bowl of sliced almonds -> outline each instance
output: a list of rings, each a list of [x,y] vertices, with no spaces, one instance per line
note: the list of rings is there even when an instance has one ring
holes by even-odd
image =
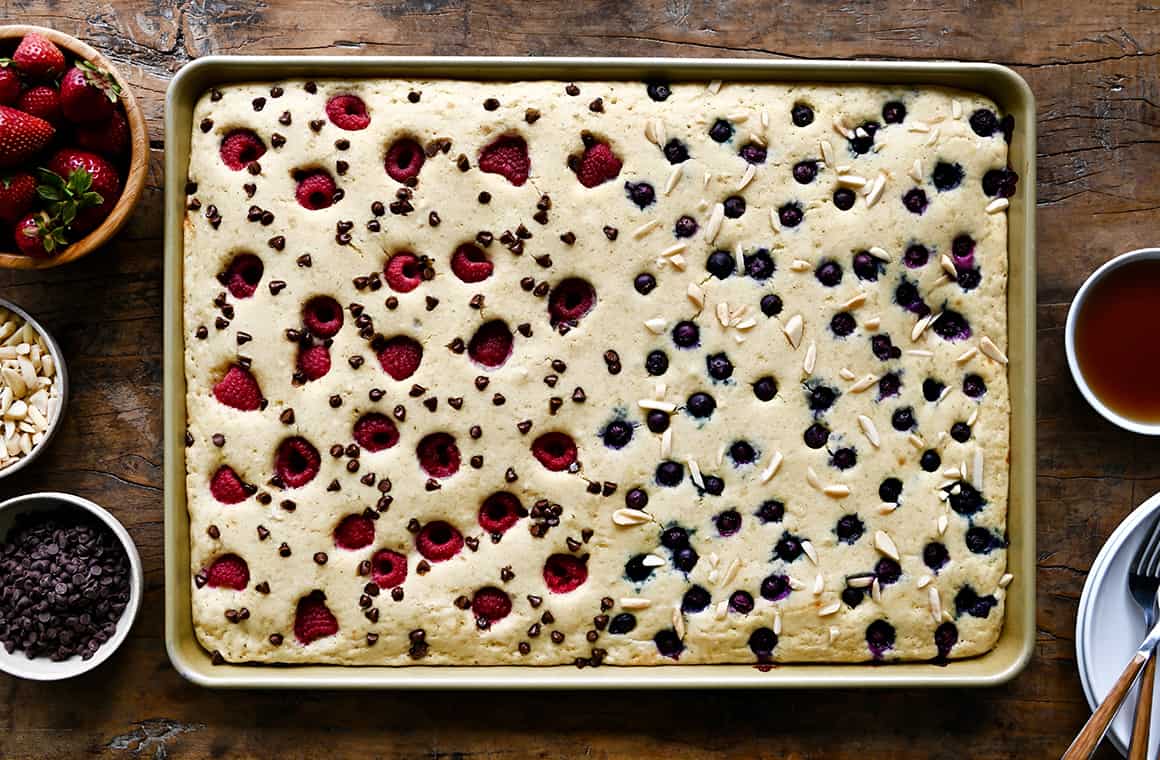
[[[0,298],[0,480],[30,465],[50,443],[61,423],[66,405],[68,388],[66,369],[60,347],[48,332],[26,312],[15,304]]]

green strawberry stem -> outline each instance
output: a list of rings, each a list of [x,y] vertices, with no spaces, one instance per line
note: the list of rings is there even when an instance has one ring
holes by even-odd
[[[46,250],[50,253],[57,248],[67,246],[66,230],[74,222],[79,211],[100,205],[105,201],[101,194],[91,189],[92,179],[88,171],[82,168],[73,169],[67,180],[44,168],[37,168],[36,173],[39,180],[36,193],[45,203],[46,214],[36,221]]]

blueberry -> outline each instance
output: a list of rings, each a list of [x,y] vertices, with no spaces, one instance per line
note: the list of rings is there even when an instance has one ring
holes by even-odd
[[[807,400],[809,407],[812,411],[819,412],[825,411],[831,407],[836,399],[837,393],[833,388],[818,384],[812,388],[808,388],[808,395]]]
[[[981,274],[978,268],[958,270],[956,279],[959,286],[965,291],[970,291],[978,287],[981,282]]]
[[[620,449],[627,445],[631,440],[633,433],[633,426],[625,420],[614,420],[607,425],[602,434],[602,438],[606,447],[614,449]]]
[[[779,574],[775,574],[766,577],[762,582],[760,588],[760,593],[761,597],[769,601],[777,601],[788,596],[791,590],[788,576]]]
[[[792,174],[795,180],[800,184],[809,184],[817,177],[817,162],[812,160],[802,161],[794,165],[792,169]]]
[[[867,251],[859,251],[853,258],[853,270],[855,274],[859,279],[869,281],[877,281],[879,274],[879,269],[880,265],[877,259]]]
[[[964,171],[961,165],[956,163],[938,162],[935,167],[932,176],[933,183],[937,189],[941,192],[952,190],[960,185],[964,177]]]
[[[874,569],[874,573],[878,580],[880,585],[884,586],[892,584],[898,581],[901,576],[902,571],[898,562],[890,558],[885,557],[878,560]]]
[[[626,492],[625,501],[627,507],[640,510],[647,506],[649,499],[646,491],[640,488],[631,488]]]
[[[879,497],[883,502],[892,503],[897,503],[900,498],[903,485],[900,479],[893,477],[889,477],[881,481],[878,492]]]
[[[739,512],[735,508],[727,511],[720,513],[715,517],[715,524],[719,535],[727,537],[735,534],[740,530],[742,522],[742,518]]]
[[[667,355],[662,350],[652,350],[646,357],[645,366],[647,373],[651,376],[659,376],[664,374],[667,370],[669,366],[669,361]]]
[[[908,247],[904,253],[903,259],[905,266],[912,269],[924,266],[928,263],[930,255],[930,251],[924,246],[920,244],[913,244]]]
[[[992,608],[998,604],[997,600],[993,595],[979,596],[971,586],[966,585],[956,594],[955,601],[956,612],[960,615],[965,614],[978,618],[987,618]]]
[[[683,481],[684,475],[684,467],[680,463],[669,460],[659,463],[655,471],[655,479],[660,486],[674,487],[678,485]]]
[[[849,148],[856,154],[860,155],[865,154],[870,151],[874,143],[874,136],[880,125],[876,122],[865,122],[859,127],[865,135],[857,135],[849,140]]]
[[[854,205],[856,201],[856,194],[852,189],[843,187],[835,190],[832,196],[832,200],[836,208],[843,211],[850,210]]]
[[[779,523],[783,519],[785,508],[783,502],[776,500],[768,500],[762,503],[755,514],[762,524]]]
[[[749,592],[743,590],[739,590],[732,593],[729,598],[728,605],[729,609],[740,614],[746,615],[753,611],[754,607],[754,600],[752,596]]]
[[[978,135],[982,137],[989,137],[998,129],[999,125],[998,119],[995,113],[988,109],[977,109],[969,118],[969,123],[973,131]]]
[[[634,279],[634,288],[640,295],[647,295],[655,289],[657,282],[654,276],[648,273],[640,273]]]
[[[646,83],[646,91],[651,100],[658,102],[663,102],[672,94],[668,83],[654,81]]]
[[[686,238],[691,237],[696,233],[699,228],[698,223],[690,216],[684,215],[678,218],[674,226],[674,235],[678,238]]]
[[[753,463],[757,457],[756,449],[747,441],[740,440],[733,443],[730,447],[729,454],[735,465],[744,465]]]
[[[926,545],[923,550],[923,561],[926,566],[936,573],[949,561],[949,552],[942,543],[932,542]]]
[[[625,575],[632,581],[638,583],[644,582],[650,578],[654,569],[644,564],[644,559],[649,555],[643,554],[638,554],[629,559],[625,566]]]
[[[746,202],[744,198],[740,196],[735,195],[727,198],[723,201],[724,213],[725,218],[735,219],[740,217],[746,212]]]
[[[957,642],[958,638],[958,630],[954,623],[948,621],[939,625],[934,634],[934,639],[939,658],[946,659]]]
[[[731,123],[723,119],[717,119],[709,130],[709,135],[711,139],[718,143],[723,143],[729,140],[734,134],[734,129]]]
[[[915,214],[921,215],[927,208],[928,202],[925,191],[920,188],[912,188],[905,193],[903,197],[903,204],[907,210]]]
[[[941,396],[946,386],[941,382],[932,378],[927,378],[923,383],[922,389],[924,398],[929,402],[936,402]]]
[[[898,374],[892,372],[884,375],[878,380],[878,399],[881,400],[899,395],[901,385],[901,381]]]
[[[775,547],[775,555],[784,562],[791,563],[802,555],[803,551],[800,538],[787,532],[782,535]]]
[[[989,554],[995,547],[1004,545],[1001,541],[988,530],[984,528],[976,526],[971,528],[966,532],[965,539],[965,543],[969,551],[976,554]]]
[[[663,656],[676,659],[684,648],[683,643],[674,630],[670,629],[664,629],[657,632],[654,636],[653,641],[659,653]]]
[[[899,124],[903,122],[907,114],[907,110],[904,104],[899,101],[890,101],[883,105],[882,114],[883,121],[887,124]]]
[[[674,551],[673,558],[673,566],[686,573],[693,571],[699,559],[697,552],[689,546],[685,546]]]
[[[763,627],[754,630],[751,634],[748,640],[748,645],[750,649],[757,657],[762,658],[770,657],[778,642],[778,635],[769,628]]]
[[[774,317],[781,313],[783,306],[782,300],[777,294],[766,294],[760,301],[761,312],[768,317]]]
[[[781,206],[778,210],[779,220],[782,226],[791,228],[797,226],[802,222],[804,214],[801,205],[795,202],[791,202]]]
[[[832,318],[830,324],[830,328],[836,337],[846,337],[853,333],[856,326],[855,318],[847,312],[838,312]]]
[[[857,463],[857,454],[855,449],[851,447],[842,447],[833,452],[830,461],[831,465],[840,470],[846,470],[854,467]]]
[[[956,267],[964,268],[972,266],[974,262],[974,258],[975,242],[971,236],[967,234],[960,234],[955,237],[952,242],[952,259]]]
[[[686,591],[682,598],[681,610],[686,613],[697,613],[702,611],[711,603],[711,594],[704,588],[698,585],[694,585]]]
[[[946,489],[949,494],[948,502],[953,510],[960,515],[968,516],[978,513],[985,505],[985,501],[981,493],[972,485],[960,479]]]
[[[966,422],[960,421],[954,423],[951,427],[949,432],[952,439],[958,442],[963,443],[970,439],[971,435],[971,428]]]
[[[679,164],[689,159],[689,153],[687,147],[680,140],[673,138],[668,141],[663,148],[664,155],[670,164]]]
[[[743,259],[746,274],[755,280],[760,281],[766,280],[773,275],[776,268],[773,260],[768,250],[764,248],[759,248],[750,254],[744,254]]]
[[[812,123],[814,119],[814,110],[807,104],[798,102],[794,104],[791,110],[791,119],[793,124],[798,127],[805,127]]]
[[[984,380],[978,374],[970,374],[964,377],[962,387],[963,393],[969,397],[973,398],[977,398],[983,395],[986,391],[986,386]]]
[[[710,394],[703,392],[696,392],[688,397],[686,404],[687,411],[695,418],[707,418],[711,416],[716,407],[716,403],[714,399]]]
[[[615,635],[623,635],[628,633],[635,629],[637,623],[636,618],[632,613],[623,612],[616,615],[612,618],[608,626],[608,633]]]
[[[970,338],[971,330],[965,317],[958,312],[949,309],[944,311],[939,319],[933,325],[934,332],[945,340],[952,341]]]
[[[679,348],[691,348],[699,345],[699,341],[700,337],[699,328],[694,322],[688,320],[684,320],[677,323],[671,332],[673,341]]]
[[[736,260],[731,252],[724,250],[718,250],[710,254],[706,263],[706,268],[708,272],[719,279],[723,280],[732,275],[736,268]]]
[[[703,476],[704,490],[708,494],[716,496],[722,494],[725,486],[723,479],[717,476],[710,475]]]
[[[935,450],[929,450],[924,451],[920,458],[920,467],[927,472],[936,472],[941,465],[941,458]]]
[[[778,388],[776,380],[770,376],[764,376],[756,381],[753,385],[754,393],[758,400],[765,402],[771,401],[776,396]]]
[[[923,302],[916,286],[912,283],[904,279],[900,283],[897,287],[894,294],[895,302],[910,312],[923,316],[929,313],[929,308]]]
[[[646,417],[646,424],[650,432],[657,434],[662,433],[669,428],[670,422],[670,418],[668,414],[659,410],[650,410]]]
[[[865,637],[868,647],[873,655],[877,658],[893,647],[895,640],[895,629],[890,624],[883,620],[876,620],[867,627]]]
[[[848,514],[841,517],[836,523],[835,532],[840,542],[847,544],[853,544],[864,534],[865,526],[862,520],[855,514]]]
[[[732,376],[734,368],[726,354],[722,353],[717,353],[707,357],[706,361],[708,374],[714,379],[721,381],[725,380]]]
[[[871,337],[871,347],[873,355],[880,360],[885,361],[901,357],[901,349],[893,345],[891,337],[887,334],[880,334]]]
[[[661,533],[660,541],[663,546],[671,550],[675,550],[689,545],[689,539],[688,532],[683,528],[679,526],[671,526]]]
[[[807,428],[803,435],[803,439],[806,445],[812,449],[818,449],[823,447],[829,439],[829,431],[826,427],[819,423],[814,423]]]
[[[860,605],[865,596],[865,589],[847,586],[841,593],[842,602],[852,609]]]
[[[739,154],[744,160],[750,164],[762,164],[766,161],[767,151],[765,147],[754,143],[748,143],[740,148]]]
[[[1010,197],[1015,194],[1018,180],[1018,174],[1010,169],[991,169],[985,173],[982,179],[982,190],[988,197]]]
[[[819,264],[815,271],[815,276],[820,283],[828,287],[833,287],[839,285],[842,279],[843,271],[841,266],[838,262],[831,260],[827,260]]]
[[[635,183],[627,182],[625,184],[626,193],[631,202],[643,209],[652,204],[655,200],[655,191],[652,185],[646,182]]]
[[[894,429],[901,432],[906,432],[912,430],[916,425],[913,408],[909,407],[903,407],[894,411],[891,418],[891,422]]]

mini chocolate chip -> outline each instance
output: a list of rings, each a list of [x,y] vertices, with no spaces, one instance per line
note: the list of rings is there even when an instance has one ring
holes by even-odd
[[[570,96],[575,96],[579,95],[580,91],[579,87],[573,83],[569,83],[565,88],[565,92]]]
[[[469,430],[469,434],[472,439],[479,439],[482,435],[482,428],[478,425],[473,425]]]
[[[484,463],[484,459],[482,455],[474,455],[469,459],[471,466],[475,469],[481,469]]]

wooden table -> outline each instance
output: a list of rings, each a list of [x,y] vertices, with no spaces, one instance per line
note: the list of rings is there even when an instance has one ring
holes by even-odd
[[[150,120],[153,168],[143,202],[116,244],[80,263],[45,273],[0,272],[0,292],[33,310],[61,340],[71,366],[73,394],[65,429],[36,468],[0,483],[0,498],[46,488],[75,492],[108,506],[132,531],[145,561],[147,595],[133,636],[111,663],[76,681],[43,686],[0,677],[0,755],[6,758],[104,756],[180,757],[465,756],[624,757],[951,758],[1056,758],[1088,715],[1076,671],[1072,635],[1084,575],[1103,540],[1132,508],[1160,488],[1160,441],[1124,435],[1090,411],[1068,377],[1061,338],[1068,302],[1085,274],[1111,255],[1160,240],[1160,1],[895,3],[843,0],[775,4],[752,0],[654,0],[645,3],[490,0],[405,0],[398,3],[223,0],[10,0],[1,5],[7,20],[46,25],[82,37],[108,54],[130,78]],[[211,692],[185,682],[170,666],[163,647],[161,379],[161,179],[163,98],[168,80],[184,63],[207,53],[568,55],[943,58],[1000,62],[1026,76],[1039,102],[1039,631],[1034,661],[1014,683],[994,690],[796,693],[382,694]]]

